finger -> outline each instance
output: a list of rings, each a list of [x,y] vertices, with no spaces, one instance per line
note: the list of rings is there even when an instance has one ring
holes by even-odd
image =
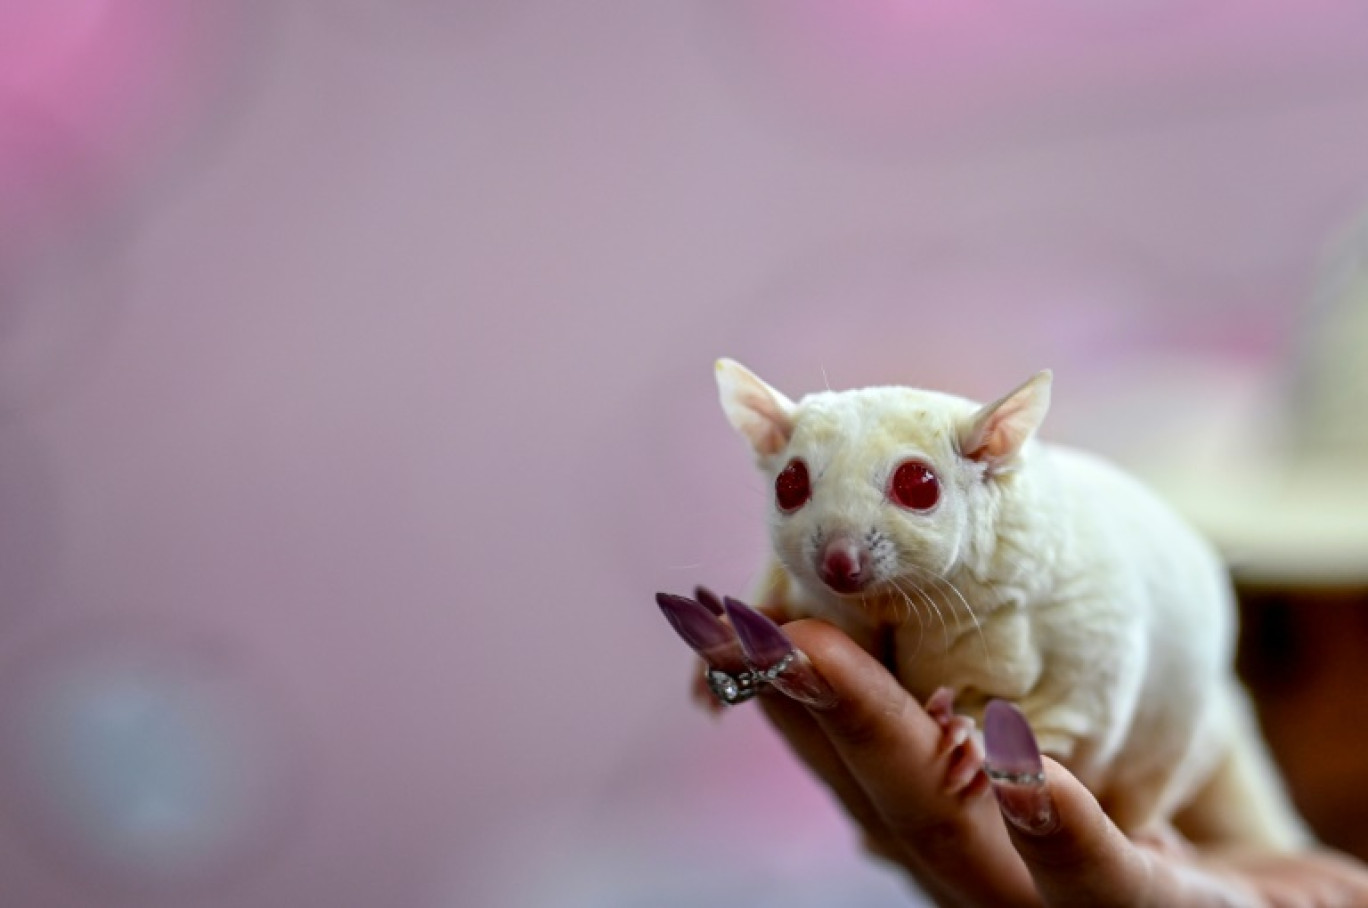
[[[1249,889],[1232,888],[1230,882],[1198,871],[1186,862],[1136,847],[1107,817],[1096,799],[1076,778],[1055,761],[1043,761],[1027,721],[1017,709],[1001,701],[991,701],[985,714],[984,731],[989,777],[1012,840],[1045,903],[1052,908],[1181,905],[1191,908],[1248,903]]]
[[[941,750],[942,729],[878,662],[837,629],[820,621],[806,620],[784,625],[784,630],[834,692],[834,706],[810,713],[849,773],[877,810],[893,838],[942,886],[955,892],[957,902],[988,905],[1024,905],[1039,904],[1028,873],[1012,848],[992,798],[960,797],[946,792],[942,784],[953,755]]]
[[[795,753],[831,790],[847,813],[862,831],[862,846],[872,855],[902,867],[912,875],[924,892],[938,904],[960,904],[959,895],[943,883],[937,868],[928,866],[917,854],[909,852],[889,830],[881,814],[858,781],[854,778],[827,736],[807,708],[785,697],[765,696],[760,699],[764,712]]]
[[[1233,878],[1261,895],[1265,904],[1274,905],[1351,906],[1368,905],[1368,867],[1343,855],[1321,849],[1279,854],[1250,849],[1238,853],[1228,852],[1205,856],[1203,862],[1212,872]]]

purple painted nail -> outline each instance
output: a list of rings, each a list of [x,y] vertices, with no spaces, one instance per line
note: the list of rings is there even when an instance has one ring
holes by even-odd
[[[818,673],[806,655],[797,649],[778,625],[761,613],[730,597],[724,597],[724,605],[748,662],[762,682],[768,682],[785,695],[814,709],[829,709],[836,704],[837,698],[833,689]]]
[[[1034,736],[1027,721],[1019,710],[1007,701],[995,700],[990,701],[985,711],[984,724],[988,761],[996,772],[1000,773],[1010,781],[1043,781],[1043,766]]]
[[[659,607],[676,632],[712,669],[738,676],[749,671],[744,654],[733,630],[701,604],[682,596],[657,592],[656,600]]]
[[[817,710],[827,710],[837,705],[838,698],[833,688],[818,673],[807,656],[800,650],[794,649],[789,660],[780,663],[780,668],[771,675],[770,680],[774,687],[789,697]]]
[[[1050,795],[1038,746],[1028,722],[1016,707],[1002,700],[991,700],[985,711],[983,732],[986,755],[985,771],[991,782],[1002,812],[1011,823],[1023,832],[1040,835],[1053,831],[1058,826],[1058,818]]]
[[[692,648],[700,653],[719,649],[734,640],[731,631],[709,610],[695,601],[682,596],[661,592],[656,594],[656,601],[662,612],[680,637]]]
[[[697,601],[703,605],[716,616],[721,617],[725,614],[724,606],[720,598],[710,590],[702,586],[695,587],[695,597]]]
[[[747,660],[756,671],[766,671],[774,667],[794,651],[794,646],[777,624],[764,615],[735,599],[729,596],[724,598],[724,606]]]

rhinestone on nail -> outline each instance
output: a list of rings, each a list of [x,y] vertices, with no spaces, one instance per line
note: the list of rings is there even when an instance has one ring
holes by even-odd
[[[707,685],[716,698],[726,705],[736,705],[752,698],[758,693],[758,679],[754,673],[748,671],[734,675],[717,669],[707,669],[704,674]]]
[[[756,673],[759,680],[772,683],[777,677],[790,667],[794,660],[796,653],[790,652],[774,665],[767,669]]]
[[[1028,785],[1039,786],[1045,783],[1046,777],[1044,772],[1012,772],[996,769],[984,763],[983,769],[986,775],[994,782],[1004,782],[1016,785]]]

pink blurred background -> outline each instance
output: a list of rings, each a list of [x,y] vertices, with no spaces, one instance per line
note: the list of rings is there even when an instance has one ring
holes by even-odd
[[[838,811],[748,710],[713,724],[686,705],[687,656],[652,605],[655,589],[746,591],[764,550],[760,488],[716,405],[710,363],[734,355],[791,393],[896,381],[991,397],[1043,365],[1057,370],[1050,436],[1095,447],[1142,471],[1212,466],[1280,400],[1321,248],[1368,200],[1368,11],[1355,2],[944,0],[616,2],[9,0],[0,3],[0,742],[0,903],[19,906],[413,906],[900,905],[916,899],[900,879],[864,860]]]

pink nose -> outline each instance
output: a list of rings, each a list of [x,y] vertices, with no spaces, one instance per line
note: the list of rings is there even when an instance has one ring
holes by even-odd
[[[838,593],[854,593],[860,591],[867,584],[869,577],[868,553],[859,543],[849,537],[839,536],[829,541],[822,552],[818,572],[823,582]]]

